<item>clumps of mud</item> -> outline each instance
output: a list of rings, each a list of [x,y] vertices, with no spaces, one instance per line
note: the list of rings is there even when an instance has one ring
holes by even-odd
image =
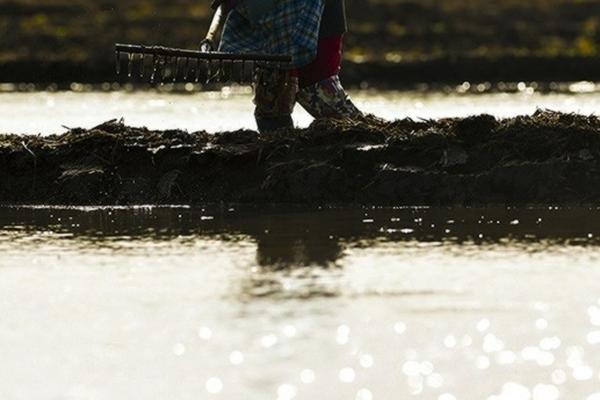
[[[360,121],[321,120],[302,130],[284,131],[263,135],[247,130],[210,135],[205,132],[159,131],[128,127],[120,121],[110,121],[89,130],[75,129],[65,134],[44,137],[8,135],[0,136],[0,203],[13,203],[85,205],[90,204],[198,204],[215,202],[256,203],[416,205],[547,204],[591,204],[600,202],[600,118],[541,110],[532,115],[500,120],[488,115],[459,119],[416,121],[408,119],[386,122],[370,116]]]

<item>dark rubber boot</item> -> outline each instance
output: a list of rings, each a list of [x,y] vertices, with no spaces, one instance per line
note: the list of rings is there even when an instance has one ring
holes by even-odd
[[[268,117],[264,116],[255,116],[258,129],[260,133],[264,133],[271,132],[282,129],[293,129],[294,126],[292,118],[290,115],[283,116]]]
[[[259,132],[262,133],[269,132],[281,129],[293,129],[293,121],[291,117],[295,103],[295,98],[298,87],[298,78],[291,75],[290,71],[259,68],[256,73],[255,92],[254,102],[256,106],[254,115],[256,119]]]

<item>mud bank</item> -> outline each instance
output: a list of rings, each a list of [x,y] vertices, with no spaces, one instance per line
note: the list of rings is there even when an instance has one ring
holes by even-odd
[[[360,122],[318,121],[306,129],[262,135],[252,131],[224,132],[213,136],[204,132],[158,131],[129,127],[118,121],[111,121],[89,130],[75,129],[65,134],[45,137],[8,135],[0,136],[0,203],[13,203],[86,205],[91,204],[197,204],[213,202],[256,203],[420,205],[543,204],[596,204],[600,202],[600,118],[538,110],[535,115],[499,120],[487,115],[434,121],[401,120],[386,122],[370,118]]]

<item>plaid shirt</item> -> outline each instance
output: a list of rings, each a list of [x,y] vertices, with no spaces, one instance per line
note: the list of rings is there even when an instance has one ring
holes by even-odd
[[[219,51],[238,53],[257,53],[277,55],[291,55],[293,67],[300,67],[310,63],[316,58],[320,24],[324,6],[324,0],[276,0],[276,5],[267,13],[255,19],[251,18],[252,13],[246,0],[242,0],[230,13],[227,19],[219,47]]]

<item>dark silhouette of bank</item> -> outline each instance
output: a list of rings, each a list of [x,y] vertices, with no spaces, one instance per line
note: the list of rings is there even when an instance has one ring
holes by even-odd
[[[220,203],[325,205],[330,204],[417,205],[528,204],[597,204],[600,199],[600,121],[599,117],[539,111],[533,115],[500,120],[488,115],[457,119],[418,121],[407,119],[388,122],[369,117],[356,121],[321,120],[302,130],[282,131],[261,135],[253,131],[225,132],[213,135],[204,132],[160,131],[129,127],[117,121],[111,121],[89,130],[74,129],[65,134],[44,137],[9,135],[0,136],[0,203],[13,203],[82,205],[91,204],[191,204]]]

